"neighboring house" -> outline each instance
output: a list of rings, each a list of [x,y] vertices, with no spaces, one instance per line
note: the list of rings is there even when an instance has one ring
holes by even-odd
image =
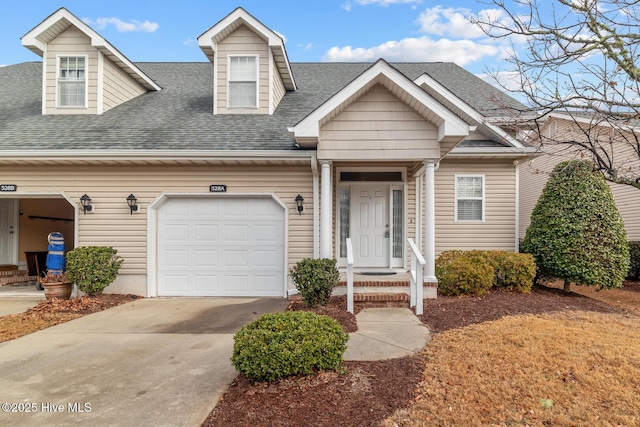
[[[595,141],[607,148],[608,155],[613,155],[621,177],[625,173],[635,176],[640,176],[640,161],[637,150],[634,146],[639,135],[612,129],[606,122],[596,123],[593,118],[584,114],[568,114],[555,112],[542,117],[537,123],[531,135],[530,145],[538,146],[542,141],[542,148],[535,158],[520,165],[520,239],[524,239],[530,220],[531,214],[554,167],[561,161],[575,159],[589,159],[594,157],[587,149],[579,147],[577,143],[586,143],[588,134]],[[640,241],[640,189],[629,185],[609,183],[615,200],[624,221],[628,239]]]
[[[435,283],[434,268],[436,254],[449,249],[517,249],[518,163],[535,151],[500,128],[501,107],[518,103],[455,64],[447,63],[289,63],[282,38],[240,7],[196,38],[208,61],[200,63],[134,63],[66,9],[58,10],[22,37],[22,44],[42,57],[42,61],[0,67],[0,264],[25,264],[25,252],[46,250],[46,234],[58,230],[67,236],[67,249],[88,245],[113,245],[125,261],[117,281],[107,290],[154,296],[285,296],[291,285],[287,270],[304,257],[336,257],[342,267],[346,262],[346,237],[353,240],[356,269],[406,271],[409,263],[408,237],[416,240],[426,258],[425,283]],[[82,195],[88,195],[91,210],[82,209]],[[129,207],[127,197],[136,197],[136,211]]]

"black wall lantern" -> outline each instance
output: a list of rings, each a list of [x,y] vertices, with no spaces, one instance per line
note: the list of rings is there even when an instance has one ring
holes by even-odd
[[[126,198],[130,211],[131,215],[132,215],[134,211],[138,211],[137,200],[137,198],[132,194],[131,194]]]
[[[304,203],[304,199],[299,193],[295,199],[295,200],[297,207],[297,208],[299,215],[302,215],[303,209],[304,211],[303,201]]]
[[[91,198],[86,194],[84,194],[80,199],[81,205],[83,209],[83,213],[86,215],[87,212],[91,212],[93,207],[90,203],[91,202]]]

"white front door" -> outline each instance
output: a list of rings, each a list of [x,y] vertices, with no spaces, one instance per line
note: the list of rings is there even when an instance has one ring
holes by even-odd
[[[353,186],[353,211],[352,222],[353,230],[354,262],[357,267],[389,267],[389,236],[390,230],[388,200],[388,186]]]
[[[13,240],[14,232],[14,211],[13,213],[14,204],[13,200],[0,199],[0,265],[14,263],[14,259],[13,248],[14,244]]]

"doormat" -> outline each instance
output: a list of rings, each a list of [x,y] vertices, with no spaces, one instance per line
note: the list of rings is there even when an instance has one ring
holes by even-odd
[[[394,275],[397,273],[395,272],[360,272],[356,274],[371,276],[379,276]]]

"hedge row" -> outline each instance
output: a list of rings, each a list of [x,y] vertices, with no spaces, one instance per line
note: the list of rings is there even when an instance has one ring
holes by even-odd
[[[438,292],[444,295],[481,295],[493,288],[502,288],[526,293],[530,293],[536,272],[535,262],[531,254],[522,254],[497,250],[487,251],[474,250],[470,251],[462,251],[455,250],[442,252],[436,261],[435,271],[438,282]]]

